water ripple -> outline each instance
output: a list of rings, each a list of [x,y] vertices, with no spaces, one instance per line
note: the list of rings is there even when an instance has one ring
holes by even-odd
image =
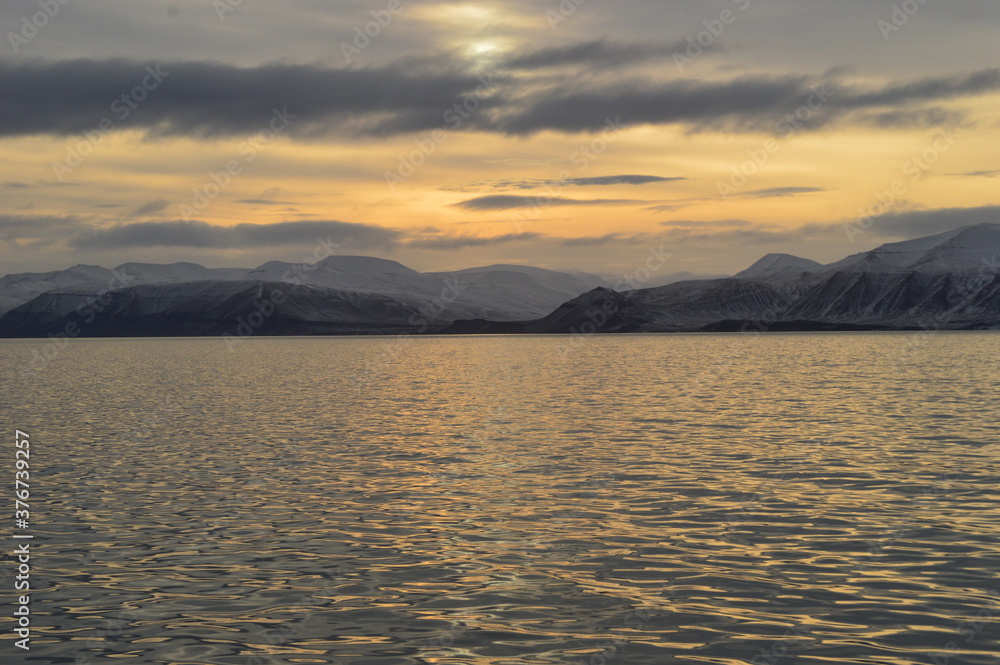
[[[411,339],[403,355],[396,339],[252,339],[231,354],[220,340],[77,340],[44,371],[25,383],[18,370],[40,342],[0,342],[0,400],[14,425],[31,433],[37,541],[32,651],[13,662],[82,663],[112,658],[123,662],[177,664],[337,663],[355,665],[768,663],[977,665],[997,662],[1000,578],[996,376],[1000,376],[995,334],[940,334],[914,346],[906,335],[632,336],[572,340],[560,337]]]

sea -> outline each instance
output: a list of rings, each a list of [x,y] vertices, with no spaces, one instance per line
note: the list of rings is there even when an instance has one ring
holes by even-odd
[[[6,478],[0,496],[9,509],[0,572],[4,601],[0,663],[243,665],[331,663],[342,665],[577,665],[767,664],[997,665],[1000,654],[1000,334],[923,331],[910,333],[853,333],[642,335],[7,340],[0,343],[0,425]],[[26,625],[19,598],[28,595],[27,643],[14,629]],[[29,514],[13,519],[18,486]],[[20,441],[30,441],[30,457],[16,455]],[[20,458],[31,475],[13,476]]]

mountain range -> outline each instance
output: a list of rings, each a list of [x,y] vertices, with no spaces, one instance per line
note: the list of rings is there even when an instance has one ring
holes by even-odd
[[[614,291],[600,277],[505,264],[450,272],[419,273],[393,261],[369,257],[333,256],[313,264],[271,262],[254,269],[212,269],[189,263],[165,265],[128,263],[111,270],[95,266],[78,266],[58,272],[8,275],[0,279],[0,337],[91,336],[268,335],[418,333],[547,333],[736,331],[747,330],[843,330],[1000,329],[1000,224],[981,224],[904,242],[890,243],[827,265],[786,254],[770,254],[731,277],[683,281],[646,289]]]
[[[657,288],[615,292],[601,286],[565,303],[545,317],[529,321],[507,322],[477,320],[456,321],[446,332],[467,333],[718,332],[750,330],[863,330],[1000,329],[1000,224],[982,224],[908,241],[886,244],[827,265],[785,254],[769,254],[739,274],[726,278],[680,282]]]
[[[80,265],[62,271],[8,275],[0,279],[0,337],[42,337],[69,329],[83,336],[159,336],[236,334],[250,328],[254,334],[367,334],[437,330],[458,319],[476,317],[497,320],[522,320],[543,316],[566,300],[605,283],[601,278],[583,273],[572,274],[531,267],[499,265],[448,272],[420,273],[394,261],[370,257],[332,256],[314,263],[270,262],[253,269],[211,269],[193,263],[157,264],[126,263],[113,269]]]

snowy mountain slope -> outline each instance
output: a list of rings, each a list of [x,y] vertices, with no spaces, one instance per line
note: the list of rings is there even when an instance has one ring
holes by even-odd
[[[141,285],[112,291],[98,301],[95,297],[69,293],[48,293],[16,308],[0,318],[0,335],[8,337],[42,336],[51,331],[79,330],[76,335],[87,337],[118,336],[286,335],[321,334],[355,334],[417,331],[424,320],[417,309],[382,295],[332,290],[319,287],[244,280]],[[83,306],[66,311],[73,303]]]
[[[767,283],[729,278],[696,282],[683,282],[652,289],[645,289],[629,293],[629,305],[642,309],[644,322],[640,329],[646,331],[688,330],[698,328],[712,322],[725,319],[755,318],[762,313],[774,314],[787,308],[788,302],[779,289]]]
[[[492,266],[448,272],[419,273],[393,261],[366,257],[333,256],[310,266],[272,262],[250,272],[249,278],[273,281],[295,281],[323,287],[369,293],[381,293],[418,307],[428,307],[442,310],[440,317],[447,319],[475,316],[493,317],[499,320],[519,320],[544,315],[562,302],[603,283],[598,277],[577,275],[524,266]]]
[[[995,308],[1000,292],[1000,275],[978,277],[967,273],[911,272],[867,273],[840,272],[833,275],[800,299],[782,315],[784,319],[832,322],[847,322],[869,325],[930,328],[942,323],[952,327],[976,327],[1000,320],[1000,309]]]
[[[247,278],[247,270],[238,268],[211,269],[200,265],[188,262],[180,262],[167,265],[129,262],[121,265],[114,269],[115,272],[121,274],[121,278],[130,285],[166,283],[175,283],[216,280],[234,280]]]
[[[761,279],[790,276],[808,272],[818,272],[823,266],[818,262],[787,254],[774,253],[766,255],[746,269],[738,273],[734,277],[740,279]]]
[[[211,269],[192,263],[177,263],[169,265],[126,263],[112,270],[91,266],[78,266],[69,270],[42,274],[10,275],[0,280],[0,315],[50,290],[67,288],[96,293],[106,290],[148,284],[174,284],[203,281],[255,281],[310,285],[334,290],[383,295],[424,311],[429,318],[450,320],[463,317],[491,317],[500,320],[526,319],[544,315],[566,300],[604,283],[600,278],[583,274],[571,274],[524,266],[494,266],[449,272],[420,273],[394,261],[370,257],[332,256],[311,265],[272,261],[253,269]]]
[[[853,272],[879,272],[912,271],[929,273],[954,272],[976,272],[982,270],[996,270],[997,262],[1000,258],[1000,224],[982,224],[960,228],[952,231],[907,241],[886,244],[868,252],[859,253],[823,267],[824,272],[848,271]]]
[[[259,334],[333,334],[367,332],[657,332],[758,329],[841,329],[1000,328],[1000,224],[984,224],[913,240],[885,245],[828,265],[785,254],[770,254],[734,277],[684,281],[653,288],[614,292],[596,277],[513,265],[498,265],[451,272],[421,273],[393,261],[368,257],[334,256],[314,264],[268,263],[252,270],[204,268],[195,264],[125,264],[112,271],[94,266],[79,266],[55,273],[12,275],[0,279],[0,297],[13,307],[0,318],[0,336],[42,336],[80,318],[87,324],[86,335],[221,334],[242,316],[254,314],[255,299],[281,292],[290,294],[260,328]],[[146,283],[114,287],[124,277]]]
[[[344,256],[332,256],[313,264],[301,264],[272,261],[247,272],[246,279],[276,282],[294,282],[299,281],[313,285],[337,288],[350,288],[360,290],[392,290],[406,284],[406,280],[417,278],[421,274],[394,261],[370,257]]]
[[[453,284],[457,292],[455,312],[462,305],[474,316],[499,320],[523,320],[544,315],[566,300],[605,283],[598,277],[582,274],[563,273],[534,267],[497,265],[445,273],[427,273],[445,284]]]
[[[247,271],[239,269],[211,269],[192,263],[177,263],[166,265],[135,263],[125,263],[111,270],[98,266],[78,265],[66,270],[43,273],[12,274],[0,278],[0,314],[28,301],[37,296],[55,289],[74,289],[95,293],[133,285],[164,283],[178,283],[213,279],[218,280],[243,279]]]
[[[546,317],[526,322],[500,322],[495,326],[484,320],[457,321],[445,331],[451,333],[535,333],[620,332],[675,332],[695,330],[717,321],[731,319],[756,318],[763,312],[772,315],[787,309],[788,301],[776,288],[763,283],[727,278],[692,282],[682,282],[660,287],[634,291],[618,292],[605,288],[594,289],[562,305]]]
[[[546,317],[518,324],[491,325],[488,321],[456,321],[448,332],[671,332],[675,331],[763,329],[968,329],[1000,328],[1000,224],[982,224],[924,238],[885,245],[828,265],[785,254],[769,254],[732,278],[683,282],[656,288],[618,293],[606,289],[593,291],[565,303]],[[599,314],[602,304],[614,303],[609,315]]]
[[[112,271],[98,266],[78,265],[66,270],[43,273],[32,273],[10,274],[0,278],[0,314],[37,296],[50,290],[71,287],[93,289],[98,290],[113,280]]]

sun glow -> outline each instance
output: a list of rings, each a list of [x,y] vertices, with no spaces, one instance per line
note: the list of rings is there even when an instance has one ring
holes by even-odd
[[[490,63],[510,49],[497,40],[484,40],[471,42],[466,48],[469,57],[480,65]]]

